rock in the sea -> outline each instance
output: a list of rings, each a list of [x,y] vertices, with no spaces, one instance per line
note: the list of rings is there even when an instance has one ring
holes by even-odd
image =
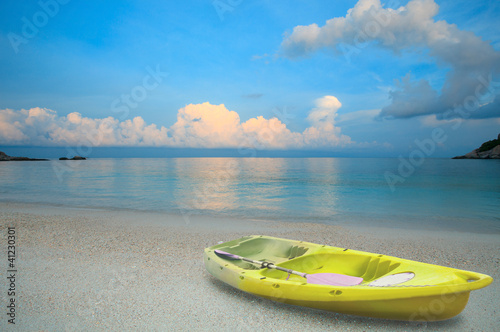
[[[500,133],[497,139],[492,140],[484,143],[479,148],[472,151],[462,156],[458,156],[451,159],[500,159]]]
[[[35,159],[24,157],[15,157],[9,156],[3,152],[1,150],[0,152],[0,161],[47,161],[48,159]]]
[[[10,157],[4,153],[5,152],[0,151],[0,161],[6,161],[10,160]]]
[[[0,151],[0,161],[6,161],[10,160],[10,156],[6,155],[4,152]]]
[[[496,147],[491,150],[489,150],[489,158],[494,159],[500,159],[500,145],[497,145]],[[500,137],[499,140],[500,142]]]
[[[62,157],[58,159],[60,160],[86,160],[86,158],[84,157],[79,156],[75,156],[72,158]]]

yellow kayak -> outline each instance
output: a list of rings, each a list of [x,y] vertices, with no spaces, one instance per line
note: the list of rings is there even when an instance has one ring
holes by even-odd
[[[465,308],[471,291],[488,286],[493,280],[490,276],[478,273],[354,250],[266,236],[254,235],[213,246],[205,249],[204,258],[206,269],[216,278],[243,291],[279,302],[349,314],[381,318],[414,321],[434,321],[448,319],[457,315]]]

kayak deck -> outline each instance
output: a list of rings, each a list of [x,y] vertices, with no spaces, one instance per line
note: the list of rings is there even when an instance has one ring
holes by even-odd
[[[467,303],[470,291],[485,287],[492,282],[492,278],[487,275],[377,254],[298,241],[255,235],[224,243],[205,249],[205,265],[208,271],[217,278],[243,291],[281,302],[350,314],[393,319],[430,321],[448,319],[460,313]],[[270,262],[278,266],[310,274],[321,273],[334,273],[363,278],[363,282],[355,286],[338,286],[309,284],[303,277],[272,269],[262,269],[258,266],[241,260],[227,260],[214,254],[215,249],[221,250],[258,261]]]

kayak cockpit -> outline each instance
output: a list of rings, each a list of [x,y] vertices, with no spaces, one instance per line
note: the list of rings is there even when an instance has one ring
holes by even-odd
[[[268,238],[262,238],[258,237],[247,241],[243,241],[232,246],[217,247],[217,249],[229,252],[233,254],[246,257],[255,260],[267,262],[270,262],[276,265],[293,259],[301,256],[308,252],[309,248],[298,244],[290,243],[290,241],[274,241]],[[234,261],[233,263],[245,269],[255,269],[255,266],[246,262],[242,262]]]
[[[306,255],[278,264],[280,266],[285,268],[304,272],[308,274],[327,273],[331,273],[340,274],[363,278],[364,282],[368,282],[377,279],[390,273],[400,266],[400,264],[384,257],[375,257],[365,256],[357,254],[353,254],[339,250],[339,253],[322,253]],[[275,270],[264,269],[261,273],[264,276],[279,279],[287,279],[291,281],[302,281],[300,277],[296,276],[288,276],[287,273]]]
[[[467,284],[470,290],[482,287],[483,282],[477,273],[401,259],[400,258],[348,249],[327,246],[300,241],[296,241],[260,236],[252,236],[212,247],[214,249],[221,250],[258,261],[272,263],[276,266],[309,274],[329,273],[361,278],[362,282],[359,286],[436,286],[458,285]],[[291,275],[280,270],[264,268],[258,265],[242,260],[233,260],[227,263],[244,270],[255,271],[263,278],[272,278],[278,280],[304,283],[304,278],[297,275]]]

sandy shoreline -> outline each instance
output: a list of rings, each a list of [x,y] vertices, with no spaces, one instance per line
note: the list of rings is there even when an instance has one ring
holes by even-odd
[[[1,237],[3,262],[0,272],[3,283],[0,298],[4,309],[8,301],[6,276],[7,264],[7,226],[15,226],[17,257],[16,330],[28,331],[49,330],[53,331],[92,330],[289,330],[293,329],[355,331],[378,330],[399,330],[482,331],[495,330],[500,323],[498,309],[500,294],[500,239],[497,234],[470,234],[462,232],[450,232],[322,225],[226,219],[191,216],[188,224],[182,216],[142,212],[78,209],[0,202]],[[226,241],[250,234],[262,234],[326,244],[389,255],[489,274],[495,279],[492,285],[482,290],[472,292],[468,305],[462,314],[448,321],[432,323],[413,323],[372,319],[338,314],[280,304],[248,295],[223,284],[208,274],[203,266],[202,255],[203,249],[220,241]],[[6,312],[1,314],[0,331],[8,328]]]

